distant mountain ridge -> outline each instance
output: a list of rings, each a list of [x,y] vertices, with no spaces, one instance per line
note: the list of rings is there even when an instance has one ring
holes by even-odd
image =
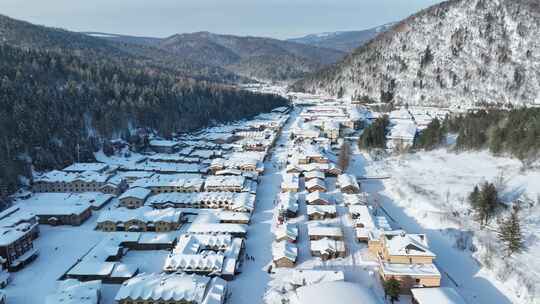
[[[404,20],[356,50],[337,64],[312,74],[291,86],[292,90],[326,94],[371,102],[378,101],[402,104],[424,104],[445,106],[456,105],[505,104],[540,104],[540,45],[537,40],[540,35],[540,2],[531,0],[452,0],[430,7]]]
[[[177,34],[164,38],[135,37],[113,34],[88,32],[86,34],[106,40],[154,47],[185,60],[222,68],[236,74],[250,78],[272,80],[283,80],[300,78],[325,66],[336,62],[347,54],[338,50],[324,48],[293,42],[261,37],[227,35],[204,32]]]
[[[392,27],[395,23],[389,23],[384,25],[375,27],[369,29],[356,31],[341,31],[312,34],[297,38],[292,38],[286,40],[288,41],[295,42],[314,46],[318,47],[335,49],[349,53],[375,37],[379,34],[386,31]]]

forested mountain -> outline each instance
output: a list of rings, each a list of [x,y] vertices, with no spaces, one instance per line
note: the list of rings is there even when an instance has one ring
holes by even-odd
[[[244,80],[243,78],[220,67],[211,65],[198,61],[192,61],[172,54],[150,45],[145,45],[127,40],[112,41],[91,36],[59,29],[35,25],[0,15],[0,42],[20,47],[41,50],[70,50],[75,52],[80,56],[88,58],[92,60],[107,57],[111,60],[121,61],[128,59],[140,66],[152,66],[169,69],[183,77],[213,82],[232,83]]]
[[[349,53],[375,37],[379,34],[386,31],[392,27],[395,23],[391,23],[365,30],[355,31],[343,31],[312,34],[297,38],[288,39],[288,41],[310,45],[322,48],[327,48],[334,49]]]
[[[92,153],[100,147],[103,140],[113,137],[130,137],[138,128],[155,130],[165,137],[176,131],[187,131],[202,127],[214,122],[224,122],[243,118],[287,104],[288,100],[272,95],[262,95],[239,90],[221,85],[214,85],[183,77],[174,68],[166,69],[151,61],[140,60],[139,57],[124,53],[105,42],[94,44],[94,38],[68,34],[67,38],[61,32],[45,30],[37,33],[43,35],[44,39],[31,35],[18,41],[4,22],[2,29],[3,40],[0,44],[0,186],[7,186],[11,191],[16,187],[18,174],[29,174],[29,163],[39,170],[58,168],[72,162],[79,153],[82,161],[92,159]]]
[[[540,2],[533,0],[453,0],[436,5],[408,18],[363,46],[357,49],[338,64],[311,75],[293,85],[292,90],[317,92],[363,100],[413,104],[456,105],[494,103],[511,103],[515,104],[540,103],[540,45],[537,40],[540,35]]]
[[[178,34],[162,39],[133,37],[111,34],[99,34],[102,40],[128,42],[146,46],[150,45],[184,60],[191,62],[198,62],[222,68],[245,77],[269,80],[283,80],[304,77],[306,73],[315,71],[329,64],[335,63],[346,54],[342,51],[318,47],[297,43],[268,38],[254,37],[245,37],[215,34],[207,32],[198,32],[186,34]]]

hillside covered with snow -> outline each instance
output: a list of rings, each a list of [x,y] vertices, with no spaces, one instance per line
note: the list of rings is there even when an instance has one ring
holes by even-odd
[[[429,8],[398,23],[390,30],[356,50],[338,64],[313,74],[293,85],[292,90],[329,94],[334,96],[373,101],[446,106],[491,103],[540,104],[540,45],[538,39],[540,35],[540,2],[528,0],[451,0]]]

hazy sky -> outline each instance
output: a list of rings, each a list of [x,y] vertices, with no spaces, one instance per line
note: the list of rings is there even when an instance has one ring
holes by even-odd
[[[44,25],[58,27],[76,31],[96,31],[131,35],[164,37],[176,33],[200,31],[285,38],[300,36],[305,34],[330,31],[363,29],[402,19],[419,10],[442,0],[0,0],[0,14]]]

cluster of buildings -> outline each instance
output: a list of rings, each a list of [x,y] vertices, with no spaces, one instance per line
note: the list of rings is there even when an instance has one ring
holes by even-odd
[[[227,282],[237,275],[243,260],[248,227],[255,205],[259,176],[264,173],[264,163],[288,117],[289,108],[279,108],[269,113],[259,115],[253,119],[181,135],[169,140],[153,138],[148,141],[148,150],[143,154],[128,153],[121,157],[116,156],[99,158],[102,162],[73,164],[63,169],[35,175],[31,183],[33,193],[27,193],[15,202],[14,206],[0,213],[0,261],[4,270],[17,271],[39,256],[39,250],[33,242],[40,234],[39,225],[83,225],[95,213],[99,213],[90,225],[104,237],[70,265],[59,279],[56,290],[47,297],[46,304],[71,303],[98,304],[101,298],[101,284],[120,284],[115,301],[122,304],[147,303],[166,303],[223,304],[228,294]],[[143,273],[144,265],[123,261],[129,251],[158,251],[170,251],[165,258],[160,273]],[[2,287],[9,282],[9,273],[4,281],[2,269]]]

